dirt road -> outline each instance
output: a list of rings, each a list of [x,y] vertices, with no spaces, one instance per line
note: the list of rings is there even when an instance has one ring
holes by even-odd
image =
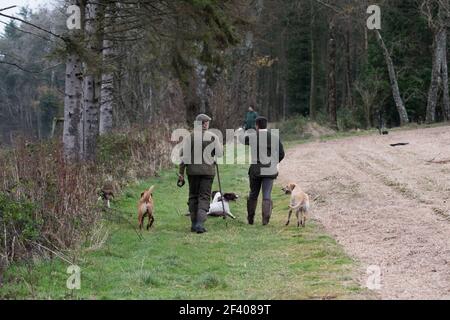
[[[334,141],[312,143],[298,146],[289,150],[287,158],[281,165],[280,182],[297,181],[315,200],[312,206],[311,217],[321,222],[328,232],[334,236],[350,256],[358,260],[361,266],[359,280],[364,287],[367,280],[366,269],[372,265],[380,266],[382,272],[380,296],[384,299],[450,299],[450,163],[444,160],[450,160],[450,127],[393,132],[388,136],[355,137]],[[410,143],[406,146],[390,147],[391,143]]]

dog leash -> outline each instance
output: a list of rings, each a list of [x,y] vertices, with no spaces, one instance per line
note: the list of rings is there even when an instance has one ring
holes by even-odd
[[[219,166],[218,165],[216,161],[215,163],[218,179],[219,189],[221,196],[221,200],[223,211],[225,221],[226,219],[226,213],[224,203],[224,194],[222,188],[220,176]],[[226,225],[228,228],[228,224],[226,220]]]
[[[142,241],[143,239],[143,237],[141,233],[137,231],[137,230],[133,224],[127,219],[120,214],[126,213],[113,208],[108,208],[110,209],[106,210],[107,212],[112,213],[113,213],[116,218],[120,218],[118,219],[126,222],[126,223],[130,225],[137,235],[139,240]]]

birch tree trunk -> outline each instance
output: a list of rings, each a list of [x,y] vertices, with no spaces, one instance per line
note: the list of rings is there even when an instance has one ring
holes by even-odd
[[[388,50],[379,31],[375,30],[378,41],[383,51],[389,73],[390,81],[391,88],[393,93],[393,97],[396,105],[400,120],[400,125],[402,126],[409,123],[409,118],[402,98],[401,97],[397,77],[392,59]]]
[[[83,84],[83,115],[81,120],[83,129],[82,132],[82,160],[91,161],[95,160],[95,156],[97,143],[97,139],[99,132],[99,102],[100,84],[92,61],[84,64],[85,74]],[[88,52],[92,55],[91,59],[94,60],[99,49],[98,46],[97,17],[98,4],[89,1],[86,6],[85,15],[85,30]]]
[[[310,34],[311,40],[310,38],[311,52],[311,72],[310,93],[310,97],[309,110],[310,116],[312,120],[316,120],[317,116],[316,90],[316,58],[314,26],[315,24],[315,14],[314,1],[310,0],[311,11],[310,14]]]
[[[64,105],[64,121],[63,138],[64,154],[66,159],[73,161],[77,161],[79,156],[80,150],[79,136],[80,128],[80,123],[82,103],[82,85],[83,81],[82,76],[82,65],[80,57],[76,54],[72,54],[67,57],[66,64],[65,96]]]
[[[80,123],[82,111],[82,86],[83,82],[82,63],[80,56],[74,49],[69,47],[68,51],[72,51],[66,58],[65,96],[64,103],[64,116],[63,139],[64,156],[66,160],[73,162],[78,161],[80,156],[80,134],[81,130]],[[79,1],[73,0],[69,4],[79,5]],[[73,31],[72,37],[73,36],[80,31]]]
[[[434,35],[433,48],[433,57],[432,68],[431,81],[429,90],[427,107],[426,118],[426,123],[432,123],[436,121],[436,105],[437,107],[439,88],[441,79],[442,61],[443,56],[442,52],[444,48],[442,47],[447,40],[443,38],[447,36],[446,35],[445,28],[441,27],[436,30]]]
[[[113,95],[114,85],[114,79],[113,74],[108,65],[111,63],[111,58],[113,55],[113,42],[107,38],[109,35],[110,27],[107,26],[111,23],[107,20],[112,17],[111,10],[112,3],[106,9],[105,16],[106,24],[108,24],[104,29],[104,33],[106,38],[103,41],[103,46],[102,50],[103,56],[103,70],[101,82],[101,94],[100,109],[99,130],[100,136],[108,133],[112,131],[113,125],[113,121],[114,99]]]
[[[444,119],[446,120],[450,120],[450,102],[449,91],[448,70],[447,47],[447,31],[445,28],[444,31],[445,35],[443,37],[443,48],[441,52],[442,56],[441,62],[442,64],[442,70],[441,68],[442,74],[443,96],[443,107]]]

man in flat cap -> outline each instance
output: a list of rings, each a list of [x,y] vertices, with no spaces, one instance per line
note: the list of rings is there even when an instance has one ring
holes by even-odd
[[[207,232],[204,226],[206,220],[210,205],[212,186],[216,174],[215,167],[215,157],[223,157],[223,147],[218,136],[209,130],[211,118],[205,114],[201,114],[196,117],[194,127],[194,131],[184,139],[179,172],[179,181],[185,181],[185,173],[187,173],[189,185],[189,210],[191,218],[191,231],[200,234]]]

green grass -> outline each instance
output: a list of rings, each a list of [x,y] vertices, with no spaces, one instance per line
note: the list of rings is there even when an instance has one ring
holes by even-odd
[[[319,141],[323,142],[337,140],[345,138],[375,135],[379,135],[379,130],[374,128],[363,130],[365,129],[358,130],[338,131],[331,134],[322,135],[318,138],[302,133],[303,128],[307,123],[304,118],[295,118],[287,122],[283,123],[282,128],[280,131],[284,144],[287,148],[315,141]],[[419,129],[426,129],[444,127],[450,125],[450,122],[438,122],[440,123],[426,124],[421,124],[411,123],[402,127],[388,128],[389,133],[416,130]],[[295,124],[290,129],[289,125],[291,124]]]
[[[368,298],[368,293],[353,280],[355,262],[346,256],[340,246],[316,224],[310,222],[305,229],[284,226],[288,204],[288,199],[277,186],[273,191],[275,208],[270,227],[261,227],[261,216],[259,207],[257,225],[249,227],[246,223],[245,197],[247,190],[247,170],[245,166],[221,166],[224,190],[238,192],[242,199],[231,207],[238,218],[236,221],[209,218],[206,224],[209,232],[203,235],[191,234],[190,229],[190,220],[181,214],[186,212],[187,188],[177,189],[174,171],[163,172],[161,176],[131,187],[124,191],[121,198],[112,205],[136,226],[136,203],[140,193],[151,185],[155,185],[156,217],[155,228],[143,234],[143,241],[139,239],[129,223],[105,222],[109,231],[109,238],[100,249],[79,251],[77,263],[81,268],[81,290],[72,292],[66,289],[67,264],[60,260],[36,260],[27,264],[15,264],[5,274],[4,284],[0,289],[0,298],[55,299],[322,299]],[[218,189],[215,181],[214,189]]]

